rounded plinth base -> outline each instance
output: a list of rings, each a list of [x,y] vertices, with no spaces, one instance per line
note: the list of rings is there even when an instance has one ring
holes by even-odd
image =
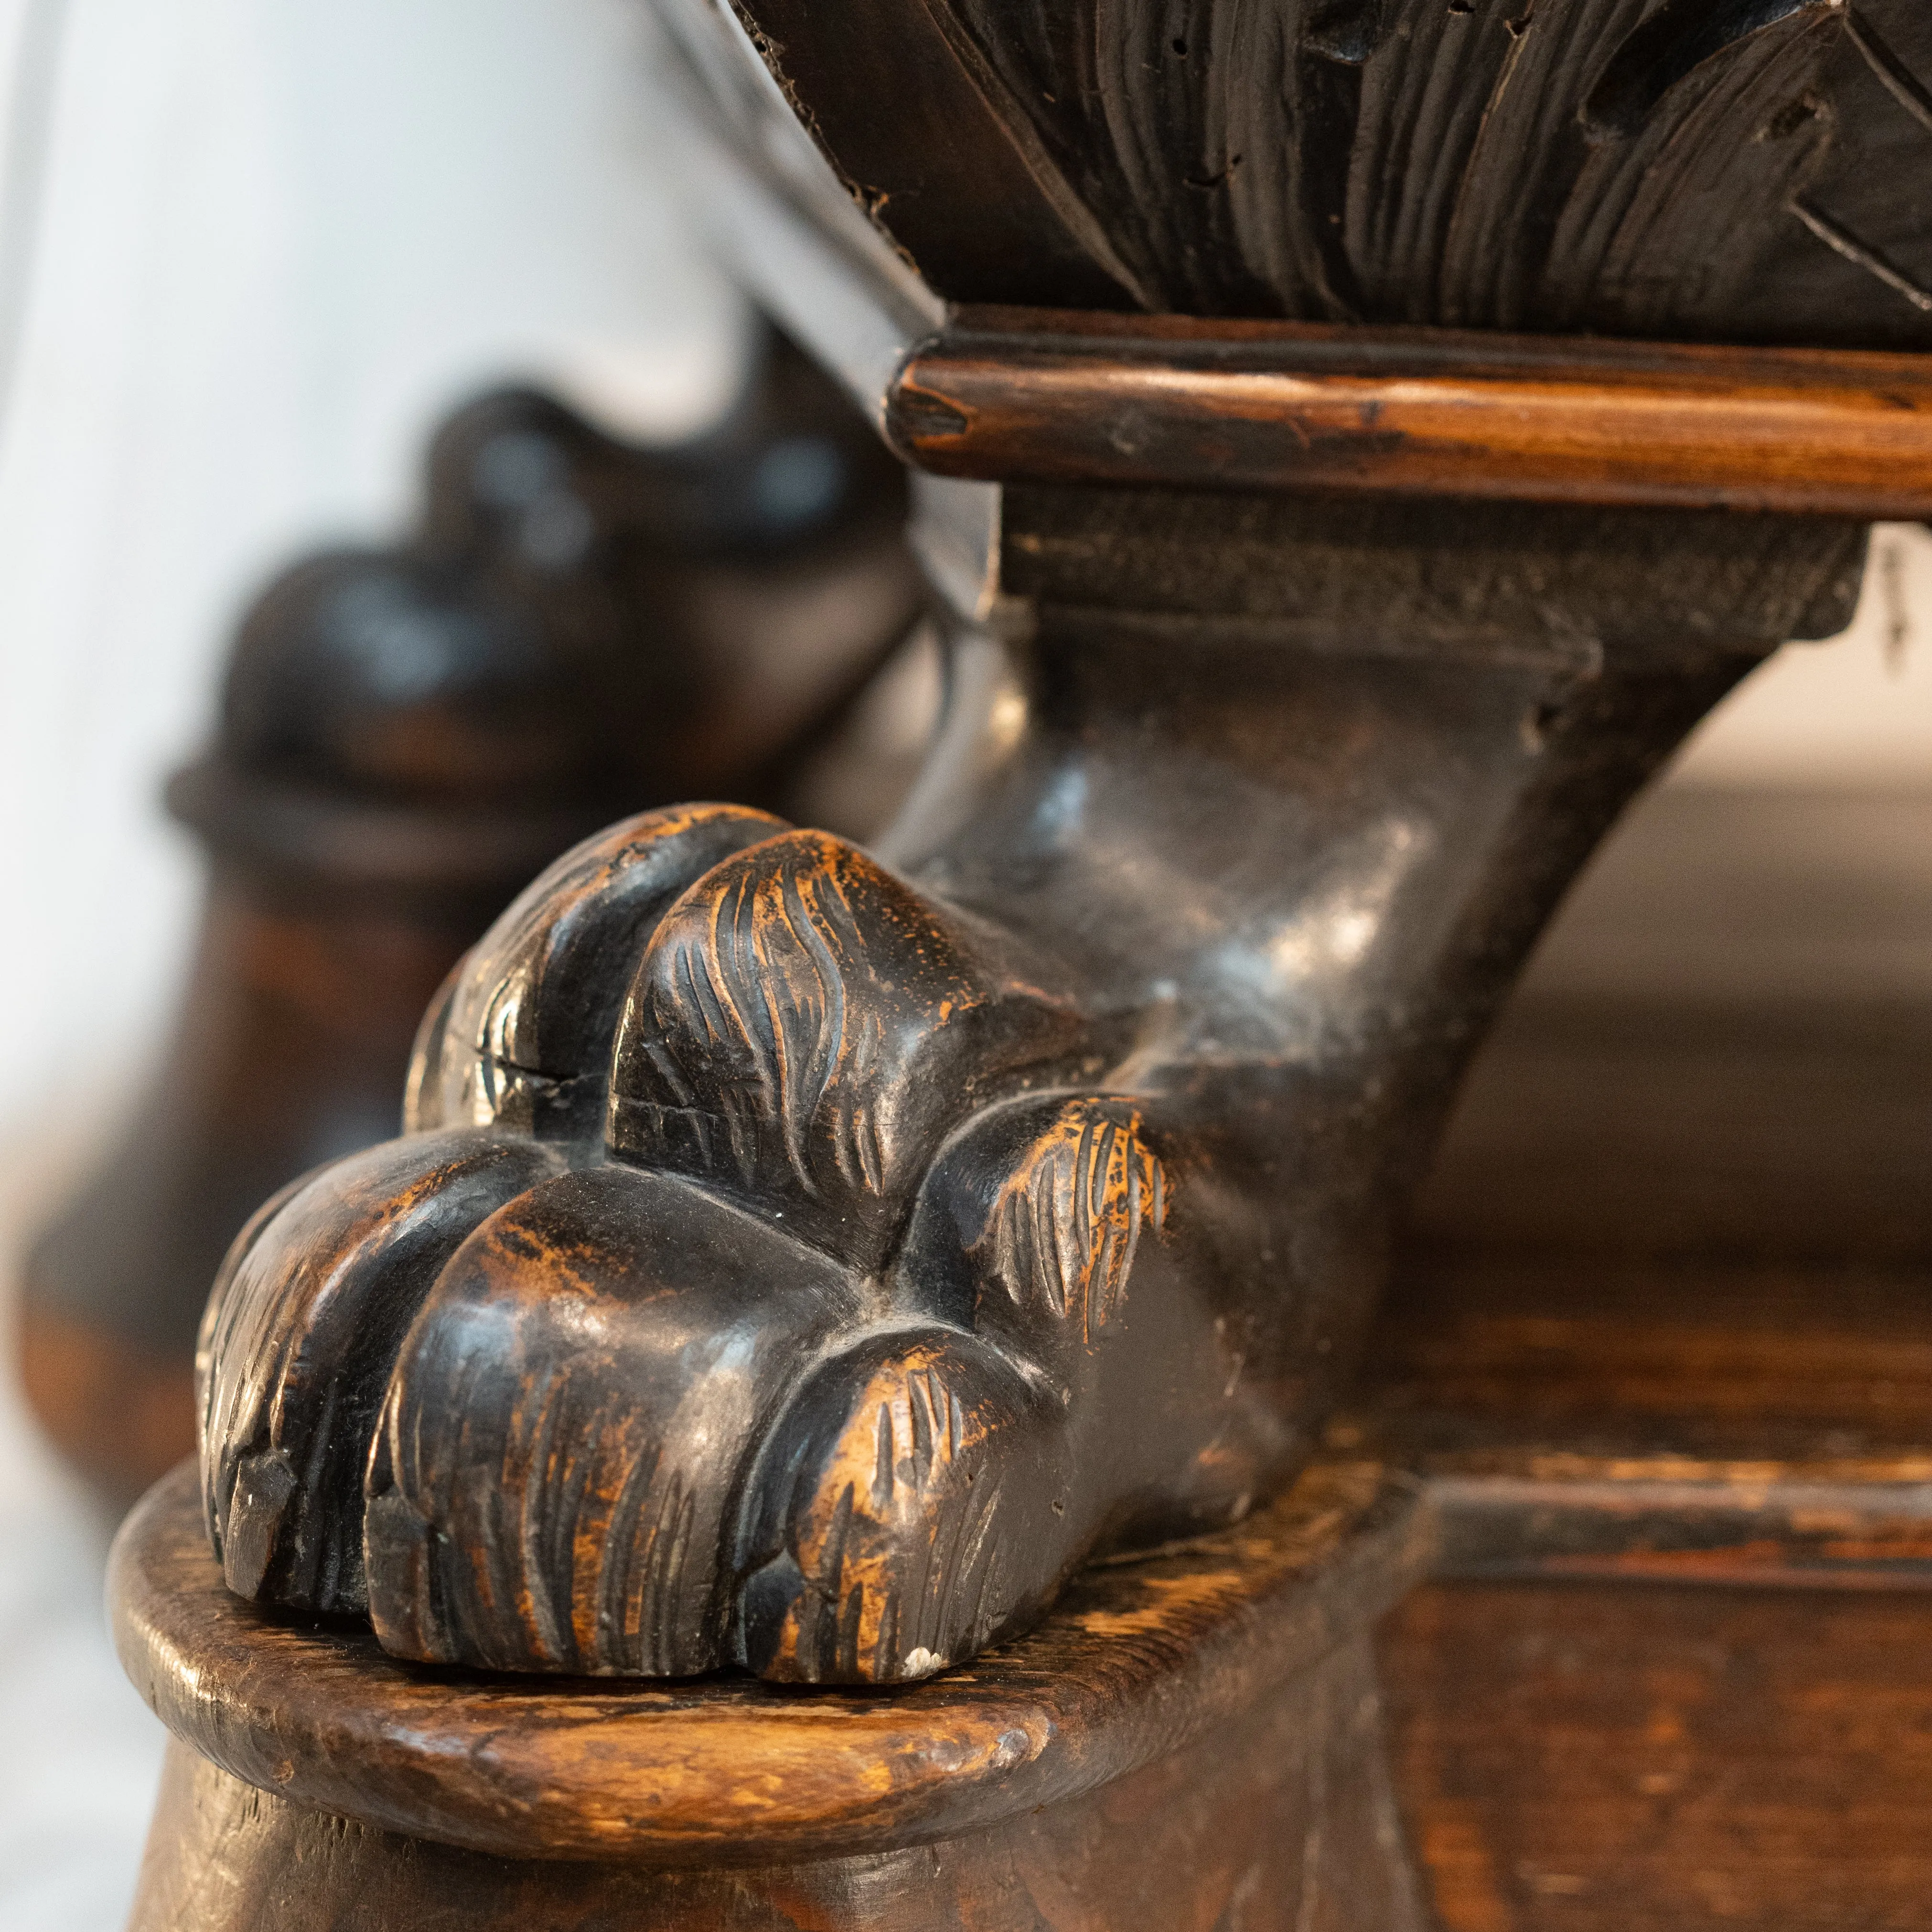
[[[1370,1628],[1427,1563],[1429,1528],[1405,1490],[1362,1464],[1315,1472],[1286,1503],[1235,1532],[1081,1578],[1046,1625],[968,1669],[895,1693],[787,1692],[739,1678],[656,1684],[509,1678],[410,1666],[384,1656],[366,1632],[271,1615],[230,1595],[206,1548],[191,1470],[154,1490],[122,1533],[110,1584],[119,1644],[130,1676],[176,1736],[131,1924],[140,1932],[422,1932],[434,1928],[667,1929],[892,1928],[893,1932],[1162,1932],[1226,1926],[1249,1932],[1407,1932],[1422,1922],[1384,1765]]]

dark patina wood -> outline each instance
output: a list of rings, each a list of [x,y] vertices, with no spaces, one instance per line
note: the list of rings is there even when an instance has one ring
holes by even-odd
[[[1394,1759],[1434,1922],[1448,1932],[1701,1932],[1714,1922],[1760,1932],[1838,1932],[1866,1924],[1916,1932],[1932,1921],[1923,1822],[1932,1804],[1932,1768],[1922,1745],[1931,1695],[1924,1606],[1888,1597],[1818,1600],[1794,1594],[1448,1586],[1418,1592],[1385,1626],[1380,1642]],[[1276,1899],[1301,1905],[1294,1790],[1276,1811],[1231,1780],[1257,1760],[1287,1782],[1304,1772],[1302,1712],[1281,1738],[1250,1722],[1111,1788],[1115,1799],[1074,1801],[985,1847],[922,1846],[843,1866],[830,1862],[751,1877],[488,1858],[292,1807],[176,1747],[170,1757],[134,1932],[440,1932],[444,1927],[800,1932],[802,1928],[1088,1928],[1102,1910],[1109,1932],[1191,1924],[1203,1899],[1246,1928],[1337,1922],[1270,1918]],[[1346,1899],[1383,1856],[1345,1804],[1322,1840]],[[1376,1932],[1403,1922],[1384,1910]]]
[[[1280,1508],[1172,1555],[1090,1572],[1046,1626],[977,1667],[898,1694],[788,1696],[742,1678],[663,1687],[556,1684],[430,1672],[394,1662],[364,1634],[266,1614],[230,1594],[206,1551],[191,1471],[157,1490],[122,1532],[112,1576],[118,1643],[135,1681],[178,1736],[132,1926],[196,1931],[441,1925],[928,1928],[1165,1928],[1194,1922],[1208,1900],[1246,1927],[1392,1932],[1422,1924],[1384,1766],[1366,1630],[1426,1566],[1429,1536],[1412,1490],[1360,1462],[1315,1472]]]
[[[1084,1557],[1207,1529],[1280,1490],[1306,1459],[1358,1354],[1397,1213],[1464,1060],[1556,895],[1634,785],[1758,654],[1794,632],[1834,630],[1849,613],[1864,545],[1856,525],[1768,518],[1013,488],[1005,494],[992,590],[1032,612],[1030,635],[963,645],[950,740],[881,862],[844,842],[735,807],[669,811],[612,828],[540,879],[477,949],[424,1026],[405,1138],[338,1166],[263,1211],[230,1257],[204,1327],[204,1459],[209,1520],[232,1588],[266,1600],[367,1616],[398,1654],[512,1668],[671,1676],[736,1660],[777,1678],[848,1682],[923,1676],[1032,1621]]]
[[[1923,185],[1932,164],[1932,24],[1914,0],[1617,0],[1525,7],[1515,0],[1288,0],[1263,8],[1235,1],[857,0],[832,10],[801,0],[740,0],[736,12],[848,188],[945,300],[1676,339],[1922,349],[1932,345],[1932,243],[1924,224]],[[692,36],[714,32],[715,0],[664,0],[664,8]]]
[[[1317,1478],[1361,1494],[1364,1456],[1403,1459],[1422,1481],[1402,1545],[1452,1576],[1503,1580],[1425,1585],[1382,1624],[1377,1643],[1400,1816],[1436,1922],[1454,1932],[1637,1924],[1660,1928],[1932,1924],[1918,1846],[1928,1796],[1916,1718],[1932,1668],[1932,1449],[1924,1439],[1931,1302],[1898,1264],[1897,1225],[1868,1214],[1850,1173],[1817,1161],[1762,1174],[1752,1198],[1808,1185],[1808,1220],[1678,1209],[1664,1229],[1702,1259],[1621,1259],[1586,1211],[1587,1246],[1552,1261],[1468,1252],[1485,1204],[1464,1207],[1456,1269],[1429,1273],[1415,1254],[1367,1349],[1372,1408],[1330,1425],[1328,1454],[1359,1460]],[[522,1820],[538,1789],[604,1820],[584,1752],[560,1770],[509,1714],[580,1701],[576,1738],[604,1738],[636,1700],[688,1712],[693,1690],[547,1686],[410,1671],[338,1631],[273,1629],[256,1669],[238,1640],[262,1620],[218,1590],[191,1520],[178,1525],[181,1568],[148,1594],[172,1609],[178,1658],[201,1645],[200,1696],[170,1695],[186,1671],[136,1670],[184,1735],[156,1825],[144,1907],[164,1925],[296,1927],[506,1922],[656,1924],[911,1925],[956,1904],[962,1848],[918,1846],[858,1868],[819,1860],[783,1872],[778,1904],[742,1874],[515,1863],[375,1830],[326,1806],[409,1804],[384,1726],[415,1738],[438,1721],[471,1818]],[[1132,1820],[1135,1844],[1100,1854],[1039,1814],[966,1924],[1072,1924],[1112,1901],[1112,1874],[1156,1924],[1184,1923],[1195,1900],[1299,1898],[1289,1874],[1244,1891],[1252,1797],[1222,1782],[1256,1748],[1293,1772],[1295,1738],[1251,1738],[1210,1694],[1208,1743],[1126,1780],[1150,1801],[1076,1800]],[[733,1762],[808,1788],[817,1769],[863,1761],[784,1734],[824,1714],[854,1724],[845,1694],[799,1704],[740,1682],[704,1691],[786,1728],[738,1738]],[[962,1686],[969,1699],[1010,1659],[1053,1638],[1058,1616],[1030,1639],[919,1690],[871,1701],[882,1766],[927,1747],[973,1784],[988,1767],[952,1717],[895,1725],[896,1708]],[[639,1781],[656,1813],[680,1800],[682,1756]],[[1523,1238],[1518,1221],[1492,1196],[1489,1238]],[[1804,1271],[1762,1251],[1768,1240],[1809,1252]],[[351,1694],[359,1684],[386,1696],[376,1724]],[[1189,1839],[1160,1835],[1199,1796]],[[1161,1891],[1180,1872],[1200,1876],[1200,1892]],[[267,1792],[187,1753],[208,1750]],[[1805,1247],[1826,1228],[1838,1267]],[[1650,1046],[1624,1077],[1641,1079],[1659,1063]],[[1131,1860],[1139,1846],[1160,1847],[1154,1874]],[[1233,1536],[1188,1552],[1222,1557]],[[1746,1250],[1720,1264],[1712,1242]]]
[[[496,1855],[560,1854],[540,1909],[582,1922],[574,1858],[765,1872],[770,1885],[694,1876],[695,1913],[757,1925],[1406,1924],[1408,1880],[1360,1739],[1340,1783],[1258,1796],[1243,1780],[1322,1763],[1340,1706],[1371,1714],[1368,1600],[1343,1592],[1316,1648],[1268,1624],[1383,1545],[1341,1536],[1278,1598],[1242,1542],[1364,1465],[1412,1498],[1402,1530],[1444,1580],[1396,1639],[1409,1826],[1445,1912],[1508,1912],[1577,1868],[1513,1846],[1489,1787],[1457,1814],[1450,1644],[1481,1644],[1482,1591],[1512,1589],[1526,1708],[1554,1711],[1530,1593],[1700,1586],[1904,1603],[1928,1581],[1926,1452],[1913,1436],[1811,1428],[1808,1410],[1665,1413],[1583,1365],[1567,1382],[1507,1366],[1506,1315],[1458,1360],[1457,1320],[1378,1331],[1376,1303],[1454,1085],[1556,899],[1614,817],[1699,717],[1770,650],[1846,622],[1862,577],[1865,515],[1923,502],[1920,352],[1931,344],[1926,26],[1899,0],[1239,5],[662,0],[690,84],[689,152],[744,273],[913,454],[962,474],[916,479],[913,540],[947,608],[948,722],[905,813],[870,849],[738,806],[688,806],[618,824],[542,875],[452,977],[420,1034],[404,1137],[325,1171],[266,1208],[223,1270],[202,1333],[202,1551],[178,1490],[123,1546],[124,1632],[136,1677],[212,1770],[179,1767],[146,1907],[351,1924],[427,1896],[413,1850],[312,1814]],[[1391,327],[1781,346],[1846,359],[1402,336]],[[335,1845],[334,1892],[308,1904],[272,1868]],[[1630,1921],[1682,1909],[1682,1862],[1624,1892]],[[1518,1894],[1470,1890],[1455,1858],[1515,1859]],[[1257,1614],[1196,1622],[1202,1564],[1231,1594]],[[210,1850],[231,1820],[260,1835],[252,1876]],[[1036,1753],[1006,1673],[1033,1659],[1024,1708],[1058,1712]],[[1150,1584],[1151,1597],[1087,1630],[1083,1605]],[[1666,1384],[1667,1324],[1629,1352]],[[167,1512],[178,1564],[140,1581]],[[1162,1768],[1216,1798],[1182,1818]],[[988,317],[991,302],[1106,316]],[[287,1794],[250,1814],[231,1778]]]

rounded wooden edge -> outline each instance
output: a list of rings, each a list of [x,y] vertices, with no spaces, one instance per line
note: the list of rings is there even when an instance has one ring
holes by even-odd
[[[1060,311],[962,308],[940,334],[912,347],[882,401],[886,437],[907,462],[940,476],[993,481],[1384,494],[1828,515],[1862,520],[1932,519],[1932,355],[1865,351],[1762,348]]]
[[[781,1689],[741,1677],[653,1682],[514,1677],[411,1666],[383,1654],[366,1630],[270,1613],[229,1593],[206,1544],[194,1466],[184,1463],[150,1492],[123,1527],[110,1561],[109,1591],[118,1651],[135,1686],[178,1738],[260,1790],[372,1826],[503,1856],[617,1859],[662,1865],[753,1864],[863,1853],[946,1838],[1096,1786],[1190,1741],[1363,1630],[1427,1570],[1434,1529],[1412,1484],[1371,1462],[1318,1465],[1281,1503],[1236,1528],[1136,1561],[1096,1566],[1074,1580],[1052,1618],[1028,1636],[923,1685],[872,1693]]]

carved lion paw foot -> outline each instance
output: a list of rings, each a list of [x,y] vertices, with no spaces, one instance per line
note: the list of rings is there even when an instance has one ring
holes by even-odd
[[[204,1486],[212,1535],[233,1589],[319,1612],[362,1612],[397,1655],[497,1668],[659,1676],[736,1663],[778,1679],[874,1683],[919,1677],[965,1658],[1036,1615],[1084,1555],[1226,1520],[1283,1470],[1302,1444],[1216,1294],[1226,1276],[1189,1196],[1215,1184],[1159,1119],[1163,1102],[1110,1081],[1120,1032],[1010,934],[918,892],[848,844],[745,810],[701,806],[632,820],[577,850],[535,883],[457,970],[419,1038],[402,1138],[325,1168],[266,1206],[235,1245],[210,1303],[200,1353]]]

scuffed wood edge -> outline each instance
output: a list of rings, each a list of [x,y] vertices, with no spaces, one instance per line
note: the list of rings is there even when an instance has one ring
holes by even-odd
[[[370,1826],[508,1857],[609,1858],[668,1867],[756,1864],[883,1851],[956,1835],[1104,1784],[1190,1742],[1360,1634],[1430,1571],[1435,1530],[1413,1483],[1359,1460],[1317,1466],[1284,1501],[1234,1529],[1078,1576],[1046,1623],[962,1670],[894,1692],[816,1690],[804,1696],[740,1676],[626,1683],[496,1676],[403,1664],[383,1654],[367,1630],[265,1610],[228,1593],[206,1544],[192,1464],[151,1490],[117,1538],[108,1581],[117,1648],[135,1687],[176,1737],[256,1788]]]
[[[1417,1477],[1365,1456],[1317,1464],[1287,1499],[1232,1532],[1082,1573],[1044,1625],[958,1672],[895,1692],[788,1694],[741,1677],[618,1684],[497,1676],[406,1665],[383,1654],[366,1631],[268,1612],[228,1594],[206,1546],[189,1465],[149,1493],[118,1540],[109,1583],[118,1645],[130,1678],[176,1737],[258,1788],[371,1825],[507,1856],[617,1858],[675,1868],[848,1855],[944,1838],[1101,1785],[1195,1738],[1360,1633],[1424,1579],[1513,1578],[1859,1590],[1932,1588],[1932,1449],[1822,1462],[1582,1453],[1559,1444],[1501,1444],[1416,1460]]]
[[[1610,1456],[1526,1448],[1498,1456],[1450,1460],[1426,1478],[1426,1492],[1442,1538],[1438,1576],[1457,1579],[1672,1582],[1697,1586],[1859,1591],[1932,1589],[1932,1454],[1816,1463],[1729,1461],[1668,1454]]]

